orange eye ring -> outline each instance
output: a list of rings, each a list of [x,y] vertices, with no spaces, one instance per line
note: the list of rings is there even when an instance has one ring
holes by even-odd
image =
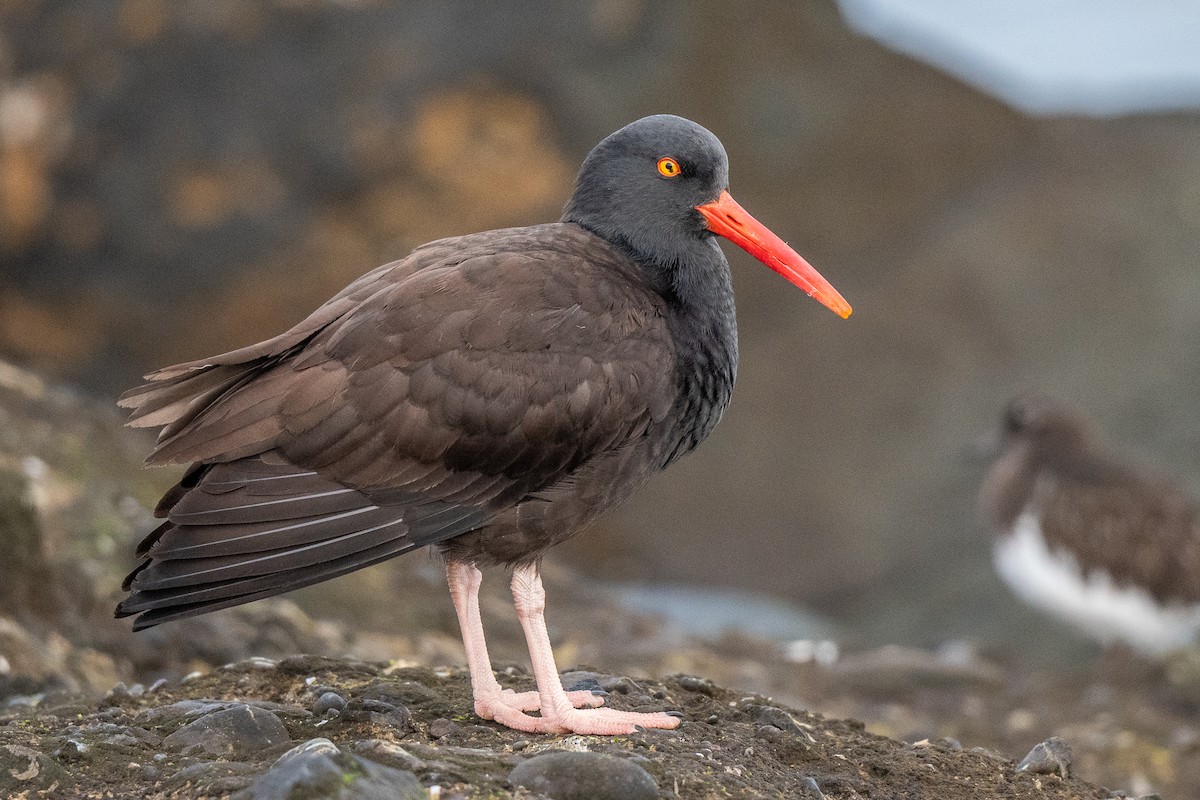
[[[657,165],[657,169],[660,175],[667,178],[673,178],[678,177],[681,172],[681,167],[679,163],[676,159],[669,157],[663,157],[658,160]]]

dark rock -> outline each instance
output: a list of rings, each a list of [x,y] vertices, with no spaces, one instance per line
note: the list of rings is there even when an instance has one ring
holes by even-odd
[[[1051,737],[1036,745],[1017,765],[1017,772],[1025,771],[1037,774],[1058,774],[1064,779],[1069,778],[1073,754],[1068,744],[1062,739],[1058,737]]]
[[[319,696],[313,707],[313,713],[318,716],[330,716],[330,712],[335,712],[334,715],[339,714],[346,708],[347,702],[343,697],[335,692],[327,691]]]
[[[197,717],[231,707],[227,701],[203,700],[182,700],[168,705],[145,709],[135,717],[136,721],[142,724],[151,725],[165,724],[188,717]]]
[[[517,766],[509,775],[510,783],[551,797],[555,800],[653,800],[658,797],[658,789],[654,780],[646,770],[628,760],[607,754],[591,752],[554,752],[533,757]]]
[[[168,749],[180,749],[197,746],[205,752],[214,755],[231,755],[257,751],[287,742],[290,737],[284,725],[274,713],[244,704],[240,704],[229,708],[207,714],[181,728],[164,739],[162,745]]]
[[[369,739],[355,742],[352,746],[354,752],[364,755],[374,761],[389,764],[410,771],[416,771],[425,767],[426,762],[399,745],[379,739]]]
[[[688,691],[698,693],[713,697],[716,691],[715,686],[711,680],[689,675],[679,675],[676,680],[681,689]]]
[[[52,757],[59,763],[67,764],[77,762],[83,759],[89,748],[86,743],[73,739],[68,739],[61,746],[52,753]]]
[[[58,784],[60,787],[68,782],[68,775],[52,758],[41,752],[29,747],[14,744],[0,745],[0,796],[7,797],[27,796],[35,791],[47,788]]]
[[[311,717],[311,712],[298,707],[269,701],[253,700],[243,702],[222,700],[201,699],[197,700],[183,700],[169,705],[146,709],[139,712],[134,719],[137,724],[159,726],[168,725],[186,718],[193,719],[218,711],[244,706],[272,713],[279,717]]]
[[[443,694],[419,682],[411,680],[403,680],[397,681],[385,680],[373,682],[355,693],[356,698],[383,702],[395,706],[428,711],[444,706],[452,708]]]
[[[325,800],[427,800],[429,793],[412,773],[380,764],[340,750],[328,739],[316,738],[303,743],[284,754],[251,787],[234,795],[234,800],[290,800],[303,797],[321,798]]]
[[[600,687],[609,692],[626,695],[635,694],[644,694],[644,691],[640,685],[629,677],[621,676],[604,676],[599,682]]]
[[[461,726],[451,720],[443,718],[440,718],[433,721],[429,724],[428,733],[433,738],[441,738],[461,730]]]
[[[601,687],[601,680],[610,677],[589,671],[580,670],[561,673],[560,678],[566,691],[591,691],[596,694],[605,695],[608,693]]]
[[[341,720],[349,722],[364,722],[393,728],[402,735],[413,730],[412,715],[408,708],[402,705],[396,705],[386,701],[367,698],[353,698],[346,703],[339,716]]]
[[[788,733],[797,734],[803,734],[803,728],[789,713],[777,707],[768,706],[762,708],[755,719],[755,724],[772,726]]]

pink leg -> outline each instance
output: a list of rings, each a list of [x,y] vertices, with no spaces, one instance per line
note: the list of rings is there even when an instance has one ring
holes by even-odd
[[[543,733],[560,732],[601,735],[631,734],[637,728],[675,728],[682,722],[679,717],[664,713],[634,713],[605,708],[580,709],[574,706],[563,688],[555,663],[544,618],[545,593],[536,564],[514,569],[512,587],[516,610],[527,640],[540,700],[540,718],[524,717],[521,723],[535,723],[532,727],[509,725],[526,731]]]
[[[486,719],[493,719],[522,730],[531,730],[527,725],[511,725],[507,719],[539,721],[520,712],[538,710],[540,698],[537,692],[516,693],[509,689],[502,689],[492,672],[481,619],[478,596],[483,574],[472,564],[447,562],[447,580],[461,629],[471,678],[476,714]],[[567,692],[569,702],[581,707],[595,707],[603,704],[603,697],[588,691]]]

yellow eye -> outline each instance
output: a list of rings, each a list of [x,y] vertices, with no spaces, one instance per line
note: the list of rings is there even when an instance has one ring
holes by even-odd
[[[660,175],[669,178],[677,177],[681,171],[680,163],[675,159],[670,157],[663,157],[658,160],[657,165],[657,169]]]

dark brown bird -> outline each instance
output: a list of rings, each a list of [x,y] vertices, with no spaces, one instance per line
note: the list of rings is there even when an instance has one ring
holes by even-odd
[[[1171,479],[1125,461],[1109,449],[1079,412],[1038,393],[1013,399],[1003,414],[1001,450],[981,488],[980,509],[996,531],[994,558],[997,571],[1019,597],[1105,643],[1121,641],[1149,654],[1160,654],[1192,643],[1200,629],[1200,520],[1194,500]]]
[[[588,692],[563,692],[543,620],[544,594],[536,566],[541,556],[701,442],[714,428],[730,398],[736,372],[737,344],[730,270],[714,236],[733,241],[845,318],[851,307],[814,269],[731,199],[725,150],[709,130],[677,116],[644,117],[607,137],[588,154],[561,222],[437,240],[361,277],[291,330],[273,339],[225,354],[160,370],[122,398],[134,426],[163,426],[149,463],[192,465],[155,511],[167,520],[142,541],[118,616],[138,614],[135,629],[263,598],[334,577],[431,544],[443,554],[472,676],[476,714],[524,731],[611,734],[678,725],[677,716],[588,708],[603,702]],[[480,565],[511,566],[514,599],[529,645],[538,691],[520,694],[502,690],[491,671],[479,610]]]

